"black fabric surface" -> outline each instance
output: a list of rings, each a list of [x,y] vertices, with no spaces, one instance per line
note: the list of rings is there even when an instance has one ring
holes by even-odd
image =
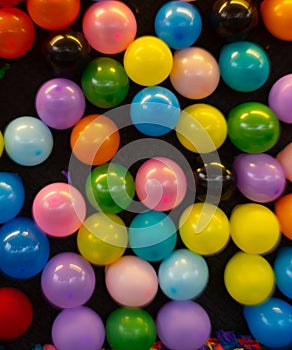
[[[16,117],[26,115],[37,116],[34,104],[35,94],[42,83],[53,77],[45,61],[41,51],[42,44],[49,32],[36,27],[36,40],[29,53],[19,59],[9,60],[0,59],[1,66],[8,63],[10,68],[0,83],[0,129],[2,133],[9,121]],[[240,93],[229,88],[221,81],[215,92],[210,96],[199,101],[217,107],[225,116],[237,104],[247,101],[257,101],[267,104],[269,90],[276,80],[292,71],[291,43],[282,41],[272,36],[265,28],[260,17],[257,27],[249,34],[248,39],[262,46],[269,56],[271,63],[271,73],[269,79],[262,88],[251,93]],[[225,288],[223,280],[223,273],[226,263],[238,249],[231,241],[222,253],[206,258],[210,272],[210,278],[207,288],[197,300],[207,311],[211,319],[213,335],[217,329],[232,330],[240,334],[248,334],[249,330],[242,314],[242,307],[230,297]],[[0,160],[0,171],[16,172],[23,178],[26,191],[26,200],[20,215],[31,216],[31,205],[34,197],[41,188],[50,183],[59,181],[67,182],[62,171],[67,170],[70,157],[69,139],[71,130],[58,131],[52,129],[54,140],[54,148],[50,157],[43,163],[35,167],[24,167],[16,164],[4,153]],[[60,310],[49,305],[42,294],[40,286],[40,275],[24,281],[13,280],[0,274],[0,287],[13,286],[26,293],[32,302],[34,310],[34,319],[29,331],[17,340],[5,344],[7,349],[20,350],[30,350],[35,343],[51,343],[50,331],[53,321]],[[138,35],[154,34],[154,18],[158,10],[166,0],[128,0],[124,1],[135,13],[138,25]],[[203,20],[203,29],[200,37],[195,44],[208,50],[218,59],[221,47],[227,42],[210,29],[209,17],[213,0],[198,0],[195,4],[201,13]],[[97,311],[104,321],[117,306],[107,293],[104,282],[104,268],[95,266],[97,284],[94,294],[87,305]],[[77,251],[76,234],[64,239],[50,238],[51,248],[51,257],[60,252],[69,251]],[[267,153],[275,156],[285,145],[292,141],[292,125],[282,124],[281,135],[276,146]],[[248,202],[236,189],[233,195],[228,201],[219,204],[228,216],[236,204]],[[196,155],[184,150],[177,140],[174,131],[162,138],[181,149],[195,170]],[[232,162],[235,155],[241,153],[227,140],[219,150],[219,156]],[[160,290],[156,298],[146,309],[154,318],[160,307],[168,300]],[[121,134],[121,147],[134,139],[144,136],[133,129]],[[81,31],[82,16],[92,1],[82,0],[82,8],[79,18],[71,27]],[[124,103],[130,103],[135,93],[142,88],[131,81],[129,93]],[[86,114],[106,112],[87,102]],[[182,108],[197,102],[177,95]],[[291,241],[282,236],[280,246],[291,245]],[[129,224],[132,216],[122,212],[121,217]],[[269,262],[273,262],[276,251],[265,256]],[[168,79],[160,85],[173,89]],[[111,56],[122,62],[123,54]],[[92,58],[103,55],[92,50]],[[286,299],[277,289],[274,295]],[[289,183],[285,192],[291,192],[291,187]],[[267,203],[268,207],[273,208],[273,203]],[[137,168],[132,168],[134,177]],[[25,9],[25,4],[18,7]],[[159,264],[154,264],[156,270]],[[179,242],[178,247],[183,245]]]

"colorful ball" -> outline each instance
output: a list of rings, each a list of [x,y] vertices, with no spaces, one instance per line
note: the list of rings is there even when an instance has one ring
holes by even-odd
[[[279,120],[285,123],[292,124],[291,110],[292,108],[292,74],[288,74],[283,76],[275,82],[269,92],[268,99],[269,107],[272,109]]]
[[[0,0],[0,6],[3,7],[12,7],[17,5],[24,1],[25,0]]]
[[[286,296],[291,299],[292,299],[292,247],[286,246],[278,250],[273,266],[276,280],[276,284],[279,290]]]
[[[283,195],[276,200],[274,204],[274,210],[280,224],[281,231],[288,239],[292,240],[292,194],[288,192],[288,194]]]
[[[291,166],[292,148],[292,142],[290,142],[276,155],[276,159],[281,165],[283,169],[285,176],[287,180],[292,181],[292,170]]]

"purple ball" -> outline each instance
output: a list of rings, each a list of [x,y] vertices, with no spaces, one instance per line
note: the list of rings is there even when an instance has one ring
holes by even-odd
[[[286,184],[285,175],[280,163],[272,156],[264,153],[258,154],[241,154],[234,159],[233,166],[236,177],[236,183],[239,190],[243,195],[254,202],[265,203],[273,201],[279,197],[284,191]]]
[[[61,308],[74,308],[85,304],[91,297],[94,291],[96,282],[95,273],[91,264],[80,255],[72,252],[65,252],[54,256],[54,257],[49,260],[42,272],[41,279],[41,287],[44,294],[49,301],[54,305]]]
[[[87,307],[81,306],[82,307],[62,310],[53,322],[51,333],[53,342],[58,350],[99,350],[103,345],[105,338],[105,330],[103,322],[99,315],[93,310]]]
[[[289,74],[282,77],[276,81],[270,90],[268,100],[269,106],[273,111],[276,115],[279,120],[286,123],[292,124],[292,112],[291,114],[292,108],[292,74]]]
[[[63,78],[56,78],[49,80],[40,87],[37,93],[35,101],[35,105],[38,115],[42,121],[50,127],[61,130],[73,127],[82,117],[85,111],[86,101],[83,92],[79,86],[71,80]]]
[[[158,312],[156,322],[157,333],[162,343],[172,350],[195,350],[204,345],[210,336],[211,330],[211,324],[210,319],[206,311],[197,303],[188,299],[187,301],[171,301],[162,306]]]

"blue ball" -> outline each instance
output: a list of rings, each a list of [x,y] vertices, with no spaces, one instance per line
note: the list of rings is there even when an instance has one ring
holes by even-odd
[[[0,172],[0,224],[8,221],[14,218],[19,213],[23,206],[25,198],[25,192],[22,179],[19,175],[13,173],[5,172]]]
[[[244,92],[249,92],[257,90],[265,84],[270,74],[270,61],[264,49],[257,44],[247,41],[238,41],[223,46],[219,55],[219,66],[222,79],[229,87],[237,91]]]
[[[49,258],[50,248],[49,241],[45,233],[38,228],[32,219],[24,217],[17,217],[3,225],[0,229],[0,270],[8,276],[17,279],[27,279],[33,277],[43,270]]]
[[[145,260],[153,262],[162,260],[172,252],[175,247],[177,240],[177,234],[175,224],[169,216],[162,212],[158,212],[150,210],[136,215],[134,219],[131,222],[129,228],[129,244],[135,254]]]
[[[276,284],[279,289],[283,294],[291,299],[292,299],[292,247],[282,247],[278,252],[276,258],[274,262],[274,271],[276,280]]]
[[[179,101],[172,91],[164,87],[156,86],[147,87],[138,92],[134,97],[130,107],[130,114],[132,122],[139,131],[144,134],[150,136],[159,136],[167,134],[173,129],[174,129],[178,121],[181,111]]]
[[[170,1],[162,6],[157,13],[154,21],[156,35],[166,43],[170,48],[177,49],[181,49],[189,47],[195,43],[201,34],[202,28],[202,19],[200,13],[196,7],[189,3],[185,3],[178,1]]]

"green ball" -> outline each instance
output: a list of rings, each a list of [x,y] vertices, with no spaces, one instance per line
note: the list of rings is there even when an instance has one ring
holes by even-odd
[[[229,113],[227,122],[228,126],[228,135],[232,143],[240,150],[247,153],[262,153],[272,148],[278,141],[280,134],[280,123],[273,111],[267,106],[258,102],[248,102],[235,106]]]
[[[156,339],[156,329],[154,321],[148,312],[140,308],[121,307],[112,312],[108,318],[106,324],[106,338],[110,345],[116,350],[149,350],[155,341]]]
[[[94,208],[107,214],[113,214],[121,212],[129,206],[133,199],[135,192],[135,187],[134,180],[130,172],[124,167],[115,163],[106,163],[93,169],[87,178],[85,186],[87,198]]]
[[[81,87],[87,99],[93,104],[98,107],[105,108],[111,108],[120,104],[127,96],[129,89],[129,79],[122,64],[114,59],[107,57],[100,57],[91,61],[85,68],[82,74],[81,81]]]

